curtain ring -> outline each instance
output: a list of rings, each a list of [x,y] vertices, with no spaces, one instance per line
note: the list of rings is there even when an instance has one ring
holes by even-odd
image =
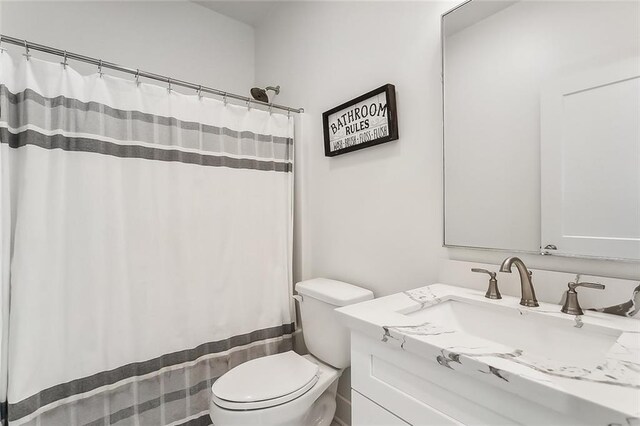
[[[203,86],[199,85],[197,91],[197,95],[199,99],[202,99],[203,95],[202,97],[202,87]]]
[[[98,68],[98,73],[100,78],[102,78],[103,73],[102,68],[102,63],[103,63],[102,59],[99,59]]]
[[[248,111],[252,110],[251,109],[251,100],[249,99],[247,99],[247,103],[246,101]]]
[[[63,57],[63,62],[61,62],[62,65],[65,70],[68,64],[67,56],[67,52],[65,49]]]
[[[268,109],[270,116],[272,113],[273,104],[271,103],[269,105],[269,109]]]
[[[168,87],[167,88],[167,92],[170,93],[171,93],[172,89],[171,84],[171,79],[169,78],[167,78]]]
[[[2,47],[2,38],[0,35],[0,53],[2,53],[6,50]]]
[[[290,120],[291,114],[291,110],[288,110],[287,115]]]
[[[138,69],[136,69],[136,72],[134,76],[136,86],[139,86],[140,84],[139,77],[140,79],[140,70]]]
[[[223,103],[226,108],[227,102],[227,94],[228,93],[224,92],[223,97]]]
[[[29,60],[31,55],[30,56],[29,50],[28,43],[26,39],[24,41],[25,53],[22,55],[26,57],[27,62]]]

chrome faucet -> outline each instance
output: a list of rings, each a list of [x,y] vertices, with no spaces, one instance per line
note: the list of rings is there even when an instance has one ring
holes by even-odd
[[[531,279],[531,272],[526,267],[523,261],[517,257],[510,257],[504,260],[500,268],[500,272],[504,272],[511,273],[512,265],[515,265],[519,272],[521,284],[521,299],[520,304],[529,307],[535,307],[539,306]]]

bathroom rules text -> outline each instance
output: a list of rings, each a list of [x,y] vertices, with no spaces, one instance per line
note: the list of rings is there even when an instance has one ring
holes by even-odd
[[[387,101],[385,93],[380,93],[368,99],[351,106],[328,116],[329,146],[331,151],[335,151],[356,145],[372,141],[389,135]]]

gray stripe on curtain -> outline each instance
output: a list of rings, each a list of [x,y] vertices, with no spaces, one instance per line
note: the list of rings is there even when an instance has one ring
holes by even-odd
[[[292,163],[229,157],[219,155],[206,155],[198,153],[181,151],[176,149],[167,149],[155,148],[137,145],[122,145],[95,139],[75,137],[69,137],[62,135],[45,135],[34,130],[27,130],[14,134],[6,128],[0,128],[0,143],[7,143],[12,148],[18,148],[28,145],[32,145],[47,149],[61,149],[67,151],[87,152],[113,156],[123,158],[134,158],[161,161],[186,163],[204,166],[223,167],[238,169],[251,169],[264,171],[287,172],[292,172]]]
[[[195,419],[193,419],[179,425],[180,426],[207,426],[212,424],[212,422],[209,415],[208,414],[202,416]]]
[[[294,330],[294,324],[283,324],[283,325],[259,330],[218,341],[205,343],[194,348],[163,355],[146,361],[128,364],[114,369],[53,386],[16,403],[9,403],[8,412],[9,421],[15,421],[35,412],[40,408],[65,398],[85,393],[104,386],[116,384],[122,380],[155,372],[163,368],[192,362],[206,355],[210,355],[227,351],[233,348],[278,337],[289,336]],[[230,355],[223,359],[215,358],[206,361],[206,369],[197,363],[193,366],[181,370],[181,372],[170,371],[162,377],[165,389],[174,387],[169,393],[176,398],[180,395],[186,398],[187,392],[179,393],[184,390],[184,382],[197,383],[189,388],[190,392],[198,387],[202,381],[202,375],[209,371],[214,371],[215,375],[206,379],[216,378],[230,368],[229,359],[235,356],[248,359],[255,358],[264,354],[253,354],[249,347],[238,354]],[[160,389],[158,376],[154,376],[140,381],[152,383],[146,386],[152,388],[152,394],[159,394],[156,390]],[[146,411],[155,408],[154,403],[155,398],[149,398],[142,404],[148,404]],[[128,396],[120,399],[130,405],[132,399]],[[285,348],[279,347],[277,352],[290,349],[290,341]],[[102,395],[97,395],[99,401],[96,405],[103,406]],[[112,414],[128,407],[117,408]],[[189,413],[176,419],[188,417]],[[242,362],[233,362],[237,364]]]
[[[9,128],[19,129],[29,124],[42,129],[47,133],[74,132],[99,135],[121,141],[142,142],[170,147],[194,149],[216,153],[258,157],[263,159],[287,161],[292,160],[292,138],[253,133],[249,131],[237,131],[227,128],[180,120],[173,117],[160,116],[129,110],[120,110],[95,102],[84,102],[62,96],[47,98],[30,89],[15,94],[10,92],[6,86],[0,84],[0,104],[1,120],[6,121]]]
[[[27,101],[32,101],[49,108],[63,107],[72,110],[101,113],[110,117],[120,119],[131,119],[151,124],[176,127],[181,129],[196,130],[200,128],[201,123],[195,122],[183,121],[173,117],[159,116],[147,113],[117,109],[97,102],[83,102],[79,100],[62,96],[51,98],[44,97],[30,88],[15,94],[9,91],[5,85],[0,85],[0,96],[6,97],[9,103],[19,106]],[[227,128],[202,124],[203,131],[217,135],[226,135],[236,139],[241,138],[250,139],[262,142],[271,142],[289,145],[293,144],[292,138],[281,137],[245,131],[238,131]],[[9,118],[22,125],[34,123],[22,121],[23,117],[18,115]]]

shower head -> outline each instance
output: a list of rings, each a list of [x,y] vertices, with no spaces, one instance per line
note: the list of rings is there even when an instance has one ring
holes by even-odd
[[[255,100],[266,103],[269,103],[269,98],[266,92],[270,90],[275,92],[275,95],[278,95],[280,91],[280,85],[274,87],[270,86],[263,89],[255,87],[251,89],[251,95]]]

